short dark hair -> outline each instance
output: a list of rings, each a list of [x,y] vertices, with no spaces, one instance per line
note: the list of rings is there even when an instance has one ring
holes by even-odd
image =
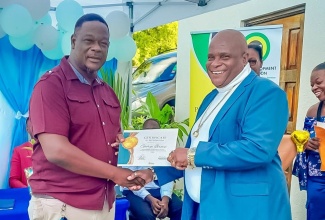
[[[143,129],[158,129],[160,128],[160,124],[158,120],[153,118],[150,118],[146,120],[143,124]]]
[[[313,71],[324,70],[325,68],[325,62],[318,64],[313,70]]]
[[[254,49],[258,54],[260,61],[264,61],[261,59],[263,58],[262,51],[262,47],[260,45],[256,44],[250,44],[249,43],[248,48]]]
[[[98,21],[102,23],[108,28],[108,26],[105,20],[100,15],[93,13],[88,13],[90,14],[86,14],[80,17],[77,21],[75,25],[74,32],[78,29],[83,25],[83,23],[91,21]]]

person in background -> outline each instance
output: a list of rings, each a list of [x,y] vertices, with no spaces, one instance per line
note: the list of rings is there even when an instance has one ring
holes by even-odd
[[[160,187],[158,186],[156,181],[152,181],[146,185],[138,191],[131,191],[123,188],[123,195],[129,200],[130,204],[130,217],[129,215],[130,220],[154,220],[158,218],[162,219],[168,216],[172,220],[181,220],[182,202],[178,196],[173,193],[174,181],[165,184]],[[143,125],[143,129],[159,129],[161,124],[155,119],[150,118],[145,121]],[[149,168],[147,167],[129,167],[130,169],[135,170],[141,170]]]
[[[227,29],[219,32],[212,38],[208,50],[206,66],[207,72],[215,88],[203,100],[187,141],[185,148],[180,147],[171,152],[167,159],[173,167],[162,168],[154,167],[161,185],[172,180],[184,176],[184,197],[182,211],[182,220],[270,220],[291,220],[291,209],[285,176],[282,169],[280,157],[277,152],[279,144],[286,129],[289,117],[288,104],[286,93],[277,85],[266,78],[258,77],[248,64],[248,49],[245,37],[242,33],[236,30]]]
[[[262,48],[260,45],[254,44],[253,43],[248,45],[248,61],[250,65],[250,66],[254,72],[256,72],[257,75],[260,75],[260,72],[263,64],[262,53]]]
[[[305,151],[302,153],[306,160],[296,160],[294,164],[293,175],[298,176],[299,180],[300,188],[307,190],[307,200],[306,204],[307,214],[307,220],[316,220],[325,219],[325,212],[323,208],[325,201],[325,172],[320,170],[321,160],[318,150],[320,146],[320,139],[316,135],[314,127],[319,122],[325,123],[325,107],[324,109],[325,101],[325,62],[318,64],[313,70],[310,77],[311,89],[315,95],[319,102],[313,105],[308,110],[304,122],[304,129],[310,133],[310,138],[305,145]],[[304,172],[304,175],[299,175],[299,172]]]
[[[92,13],[83,15],[77,20],[71,39],[71,54],[62,58],[60,64],[44,74],[36,84],[32,93],[29,112],[33,130],[33,134],[36,140],[32,158],[33,173],[29,180],[32,195],[29,206],[29,215],[31,219],[54,220],[62,219],[77,220],[85,219],[108,220],[113,220],[115,215],[115,184],[134,189],[140,189],[145,183],[153,180],[153,172],[147,169],[138,173],[148,177],[130,180],[126,179],[134,171],[117,167],[117,146],[123,139],[120,118],[121,109],[119,101],[112,88],[97,76],[97,72],[105,62],[109,46],[109,29],[107,24],[101,16]]]
[[[30,137],[30,140],[17,147],[15,147],[13,152],[10,167],[9,186],[12,188],[21,188],[26,187],[28,186],[27,179],[25,172],[25,169],[29,168],[32,166],[32,162],[31,158],[33,150],[33,145],[35,142],[32,135],[31,127],[29,118],[27,118],[26,121],[26,130]]]

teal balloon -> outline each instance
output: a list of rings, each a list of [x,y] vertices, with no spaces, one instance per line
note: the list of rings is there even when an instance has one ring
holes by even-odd
[[[119,49],[116,51],[115,58],[119,61],[124,62],[131,61],[134,56],[136,52],[137,48],[136,44],[132,37],[128,36],[126,36],[118,40],[116,40],[116,47]]]
[[[3,30],[1,26],[1,23],[0,26],[0,38],[4,37],[6,34]],[[0,16],[1,18],[1,14]]]
[[[33,21],[31,16],[28,10],[22,6],[17,4],[12,4],[8,6],[7,6],[3,9],[1,13],[0,24],[1,25],[3,30],[9,35],[15,37],[21,37],[25,35],[32,29],[33,25]]]
[[[63,34],[62,38],[61,47],[64,55],[69,55],[71,50],[71,40],[72,32],[67,32]]]
[[[56,11],[56,18],[60,27],[67,31],[71,31],[74,30],[74,27],[77,20],[84,14],[83,9],[80,4],[73,0],[64,0],[57,6]]]
[[[106,61],[108,61],[115,57],[118,50],[118,41],[116,40],[110,40],[110,43],[107,56]]]
[[[39,19],[35,21],[36,25],[46,24],[50,25],[52,24],[52,20],[51,16],[47,13],[46,15]]]
[[[13,47],[17,48],[16,49],[24,51],[29,49],[33,47],[34,46],[34,42],[33,38],[34,34],[34,29],[32,29],[29,33],[21,37],[17,37],[9,36],[9,40]]]

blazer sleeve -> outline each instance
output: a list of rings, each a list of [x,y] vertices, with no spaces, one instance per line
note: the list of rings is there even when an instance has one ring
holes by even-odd
[[[184,171],[175,169],[174,167],[154,167],[154,169],[158,179],[159,186],[161,186],[172,181],[180,178],[183,177]]]

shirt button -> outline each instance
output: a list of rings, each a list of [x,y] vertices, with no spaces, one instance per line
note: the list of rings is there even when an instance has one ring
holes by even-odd
[[[108,142],[107,145],[110,145],[110,142]]]
[[[107,161],[109,162],[110,165],[111,163],[111,161]]]
[[[100,107],[97,103],[97,107],[99,108]]]
[[[105,122],[102,122],[103,127],[105,124]]]

